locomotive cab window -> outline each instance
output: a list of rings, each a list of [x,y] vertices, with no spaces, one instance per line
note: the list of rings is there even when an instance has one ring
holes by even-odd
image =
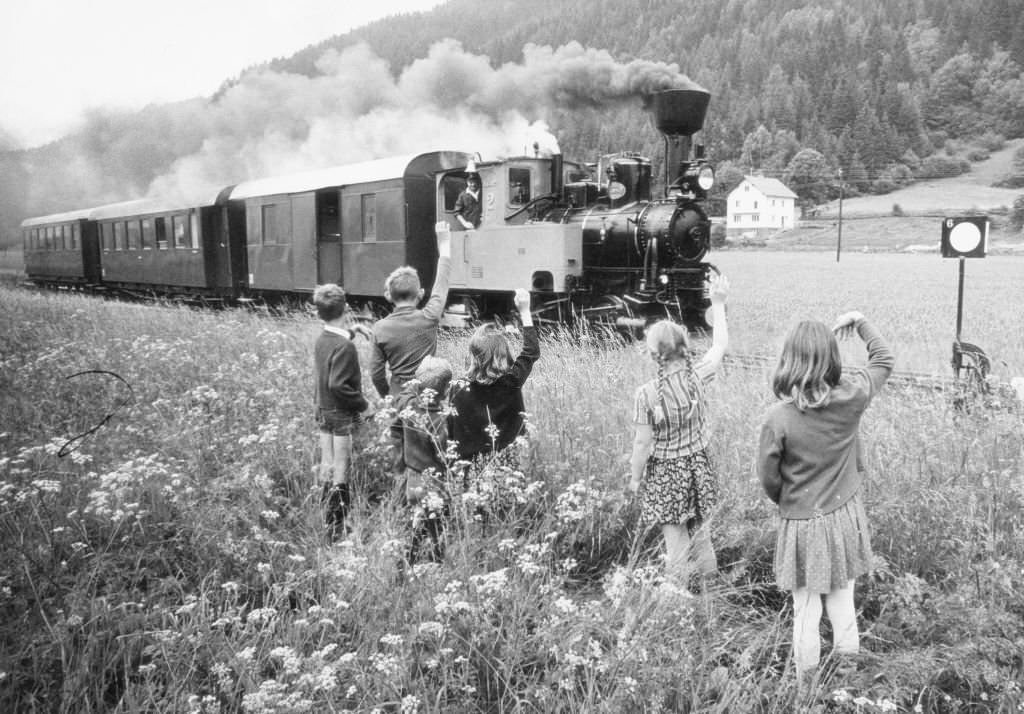
[[[444,210],[449,213],[453,212],[459,195],[466,189],[466,180],[464,175],[450,174],[443,177],[441,184]]]
[[[508,202],[512,205],[523,205],[530,201],[531,193],[531,171],[527,168],[510,168],[508,174],[508,179],[509,195]]]

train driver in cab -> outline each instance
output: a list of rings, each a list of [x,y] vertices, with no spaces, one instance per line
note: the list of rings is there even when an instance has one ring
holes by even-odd
[[[465,230],[473,230],[479,227],[482,215],[482,209],[480,193],[481,189],[481,180],[479,175],[471,172],[467,177],[467,186],[457,198],[454,209],[455,217]]]

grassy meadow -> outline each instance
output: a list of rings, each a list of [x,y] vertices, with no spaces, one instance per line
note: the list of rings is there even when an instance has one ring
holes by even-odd
[[[358,440],[357,509],[350,538],[331,545],[324,540],[313,476],[316,437],[311,413],[314,318],[127,304],[0,287],[0,711],[39,712],[924,712],[1024,711],[1024,422],[1019,405],[957,413],[941,392],[890,386],[872,406],[862,426],[867,470],[866,501],[877,559],[875,573],[857,582],[863,652],[854,671],[825,668],[811,693],[797,693],[790,657],[791,620],[787,598],[772,585],[774,510],[750,472],[760,414],[769,402],[767,371],[728,365],[711,393],[712,441],[724,497],[711,527],[722,577],[693,593],[662,579],[658,534],[641,532],[626,488],[632,390],[654,370],[640,349],[570,333],[547,336],[525,394],[533,433],[530,462],[488,492],[486,523],[474,518],[468,499],[455,498],[445,561],[400,568],[410,531],[409,517],[383,467],[378,424],[368,423]],[[956,263],[932,256],[795,254],[723,252],[711,258],[733,281],[729,312],[733,350],[773,355],[792,321],[860,308],[891,339],[900,369],[946,374],[955,322]],[[964,338],[983,346],[1004,376],[1024,375],[1022,260],[994,258],[968,263]],[[460,369],[466,363],[465,335],[446,333],[438,349]],[[844,347],[850,361],[864,360],[861,347]]]

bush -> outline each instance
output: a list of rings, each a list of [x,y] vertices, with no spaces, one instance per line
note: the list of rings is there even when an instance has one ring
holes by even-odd
[[[1014,230],[1019,231],[1024,227],[1024,195],[1017,197],[1014,201],[1012,209],[1009,215],[1009,224]]]
[[[1000,150],[1004,148],[1006,143],[1005,137],[1001,134],[991,131],[987,131],[976,140],[977,145],[990,152]]]
[[[892,215],[898,217],[903,217],[905,214],[902,208],[899,203],[894,203],[892,207]]]
[[[971,162],[977,162],[984,161],[990,158],[990,154],[988,150],[981,148],[975,148],[968,151],[967,156],[967,160]]]
[[[718,249],[724,247],[726,244],[727,231],[725,226],[718,223],[711,225],[710,242],[711,247]]]
[[[954,177],[964,173],[964,168],[962,160],[956,158],[939,155],[933,155],[925,158],[922,162],[921,166],[916,175],[921,179],[932,179]]]

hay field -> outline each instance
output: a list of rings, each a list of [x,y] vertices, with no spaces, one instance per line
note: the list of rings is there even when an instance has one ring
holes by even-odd
[[[272,319],[241,311],[203,312],[0,288],[0,684],[0,710],[102,712],[565,712],[1018,711],[1024,649],[1024,419],[1019,409],[954,411],[939,392],[887,388],[863,421],[867,505],[877,558],[875,574],[859,581],[857,599],[864,651],[851,670],[826,670],[810,692],[797,692],[790,657],[790,609],[772,583],[773,511],[750,472],[759,415],[769,402],[764,371],[727,368],[711,395],[713,453],[720,472],[722,504],[711,525],[721,576],[693,593],[662,578],[659,539],[639,528],[635,504],[625,493],[631,393],[654,369],[641,351],[566,333],[549,336],[525,392],[533,430],[531,459],[524,471],[502,473],[482,503],[456,486],[445,561],[402,567],[411,525],[376,441],[381,429],[369,424],[359,437],[354,533],[340,544],[324,541],[314,483],[311,347],[320,326],[304,314]],[[823,255],[723,253],[712,258],[734,281],[729,312],[735,350],[772,353],[791,321],[859,307],[891,337],[900,369],[945,371],[954,318],[955,263],[922,256],[845,256],[838,267]],[[1020,310],[1019,261],[1010,258],[970,263],[966,335],[1013,371],[1021,369]],[[465,335],[446,334],[438,349],[458,367],[466,363]],[[474,518],[475,504],[486,509],[486,523]]]

